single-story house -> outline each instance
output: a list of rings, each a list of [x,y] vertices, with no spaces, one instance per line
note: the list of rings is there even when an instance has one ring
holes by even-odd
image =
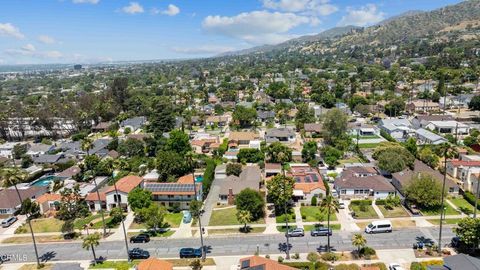
[[[252,132],[231,132],[229,136],[229,138],[228,142],[229,148],[248,147],[249,147],[251,141],[259,140],[260,136],[260,135],[256,133]]]
[[[280,142],[292,143],[296,141],[296,134],[292,129],[288,128],[274,128],[272,129],[268,129],[265,134],[265,140],[267,143]]]
[[[21,205],[21,201],[19,200],[18,195],[15,189],[13,187],[5,189],[0,191],[0,215],[13,215],[16,211],[20,209]],[[22,200],[29,198],[33,200],[39,197],[47,191],[47,187],[35,186],[29,186],[24,188],[19,186],[19,192]]]
[[[449,120],[451,121],[430,121],[425,127],[431,130],[434,130],[441,134],[450,134],[454,135],[463,136],[468,135],[470,131],[470,126],[460,122],[453,120]]]
[[[154,257],[150,257],[150,258],[141,261],[135,268],[135,270],[173,270],[173,264],[167,261],[158,259]]]
[[[335,180],[333,189],[334,188],[341,198],[354,198],[373,197],[376,199],[383,199],[391,194],[395,194],[395,189],[385,177],[381,175],[375,174],[367,167],[352,167],[343,171],[341,175]]]
[[[13,142],[5,142],[7,143],[0,144],[0,156],[8,158],[8,159],[12,159],[13,156],[12,155],[14,146],[19,143]]]
[[[412,125],[408,119],[398,119],[395,118],[391,119],[383,119],[379,122],[379,126],[381,130],[385,131],[387,133],[392,137],[398,141],[405,141],[409,136],[409,135],[413,133]]]
[[[402,171],[398,172],[392,174],[392,178],[391,182],[399,192],[400,194],[405,195],[403,190],[405,186],[407,186],[412,179],[416,177],[420,174],[430,174],[433,178],[443,184],[443,175],[438,171],[433,169],[421,161],[419,160],[415,160],[414,165],[414,169],[412,170],[408,168]],[[446,182],[446,189],[449,195],[458,195],[459,191],[459,187],[454,181],[447,177]]]
[[[108,130],[113,124],[112,122],[101,122],[96,125],[97,126],[92,127],[92,131],[95,132],[104,132]]]
[[[428,130],[422,128],[415,130],[415,137],[417,141],[417,144],[422,145],[427,144],[431,144],[436,145],[448,142],[448,140],[443,137],[436,134]]]
[[[265,163],[264,174],[265,174],[265,178],[271,177],[281,173],[282,171],[282,167],[280,163]]]
[[[50,213],[54,213],[54,212],[59,210],[59,208],[61,200],[61,195],[57,193],[45,193],[37,198],[36,201],[38,204],[40,209],[40,213],[44,215],[48,215]]]
[[[41,143],[33,143],[28,145],[26,155],[30,156],[31,157],[38,157],[39,155],[43,155],[55,149],[55,146],[53,145],[49,145]]]
[[[216,125],[219,127],[222,127],[227,125],[230,120],[230,118],[226,116],[210,116],[206,119],[205,123],[207,126],[211,126]]]
[[[231,175],[220,181],[216,182],[220,187],[218,202],[224,204],[234,205],[235,196],[243,190],[247,188],[259,191],[260,187],[262,176],[260,168],[256,164],[251,166],[242,167],[242,171],[239,176]]]
[[[290,163],[290,169],[287,173],[287,175],[293,177],[295,181],[293,195],[295,201],[301,201],[309,203],[313,197],[324,197],[326,194],[326,188],[324,184],[323,180],[320,174],[316,168],[311,167],[307,164],[301,163]]]
[[[297,268],[294,268],[280,263],[276,261],[255,255],[250,257],[242,258],[240,261],[240,266],[239,270],[297,270]]]
[[[129,129],[130,127],[131,131],[135,131],[141,129],[147,122],[147,118],[144,116],[140,116],[138,117],[128,118],[120,123],[120,127],[124,128],[124,129],[128,127]]]
[[[322,124],[316,123],[305,123],[304,126],[305,137],[310,137],[317,138],[321,136],[322,132]]]
[[[257,111],[257,119],[261,122],[273,122],[275,119],[275,112],[273,111],[263,111],[259,110],[261,111]]]
[[[65,156],[62,154],[45,154],[34,157],[33,158],[33,163],[36,164],[55,164],[59,162]]]
[[[415,129],[423,128],[427,127],[425,126],[432,121],[449,121],[454,120],[452,116],[447,114],[444,114],[440,115],[419,115],[415,116],[412,120],[412,124]]]
[[[461,253],[454,255],[445,257],[443,260],[443,265],[441,266],[426,266],[427,270],[479,270],[480,268],[480,259],[471,256],[466,254]]]

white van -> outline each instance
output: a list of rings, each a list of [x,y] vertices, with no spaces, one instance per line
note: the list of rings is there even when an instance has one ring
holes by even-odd
[[[392,226],[391,222],[388,220],[381,220],[379,221],[374,221],[367,225],[365,229],[365,232],[370,234],[377,233],[381,233],[392,232],[393,227]]]
[[[11,217],[10,217],[6,219],[4,219],[1,223],[2,227],[5,228],[9,227],[10,226],[15,222],[17,221],[17,217],[13,216]]]

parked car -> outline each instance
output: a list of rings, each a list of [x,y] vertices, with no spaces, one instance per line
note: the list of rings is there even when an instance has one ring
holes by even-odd
[[[186,223],[187,224],[191,222],[192,218],[190,211],[183,211],[183,223]]]
[[[397,263],[393,263],[389,264],[389,270],[405,270],[404,268]]]
[[[140,234],[139,234],[130,238],[130,243],[146,243],[150,241],[150,236],[148,234],[142,233]]]
[[[411,215],[421,215],[421,212],[420,211],[415,204],[412,204],[406,201],[405,200],[404,204],[407,209],[413,214]]]
[[[182,258],[199,258],[202,256],[202,252],[201,248],[181,248],[179,252],[179,257]]]
[[[300,228],[294,228],[296,229],[291,229],[286,232],[286,236],[291,237],[303,237],[304,235],[304,229]]]
[[[332,235],[332,230],[330,228],[324,227],[316,227],[310,232],[311,236],[323,236]]]
[[[345,209],[345,203],[343,201],[339,201],[338,205],[339,203],[339,209]]]
[[[365,229],[365,232],[371,234],[375,233],[379,233],[392,232],[393,227],[390,221],[388,220],[381,220],[377,221],[374,221],[367,225]]]
[[[129,254],[130,259],[147,259],[150,257],[150,253],[147,251],[139,248],[136,248],[129,250],[128,254]]]
[[[18,220],[16,216],[12,216],[12,217],[7,218],[2,221],[1,224],[3,228],[6,228],[10,226]]]

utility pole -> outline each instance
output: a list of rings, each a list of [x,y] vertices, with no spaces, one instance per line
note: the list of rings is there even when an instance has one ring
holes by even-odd
[[[128,261],[130,261],[129,247],[128,246],[127,235],[124,222],[123,215],[123,210],[122,211],[122,217],[121,222],[123,230],[124,238],[126,249]],[[117,207],[119,207],[119,209],[122,209],[121,206],[121,198],[118,192],[117,185],[116,187],[116,182],[113,175],[114,186],[115,192],[116,193]]]
[[[446,181],[447,160],[447,155],[449,146],[448,145],[444,146],[446,147],[444,151],[444,174],[442,187],[441,202],[440,222],[439,235],[438,248],[438,252],[441,252],[442,248],[441,247],[442,234],[443,222],[443,214],[445,210],[444,209],[444,197]]]
[[[477,213],[478,201],[479,194],[480,188],[479,190],[480,184],[480,179],[477,179],[477,185],[476,192],[475,201],[475,205],[473,217],[476,218]]]

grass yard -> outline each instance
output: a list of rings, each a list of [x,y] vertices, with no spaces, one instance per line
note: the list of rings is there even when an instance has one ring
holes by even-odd
[[[397,228],[404,228],[411,227],[415,227],[416,225],[415,221],[411,220],[391,220],[392,225],[394,230]],[[370,222],[357,222],[356,224],[360,229],[364,229],[366,226],[370,224]]]
[[[459,223],[458,222],[462,219],[458,218],[453,218],[455,219],[445,219],[443,224],[451,225],[455,225]],[[428,219],[427,221],[435,225],[440,225],[440,219]]]
[[[283,215],[276,216],[276,223],[284,223],[286,219],[285,216],[285,214],[281,214]],[[295,222],[295,218],[296,219],[295,213],[290,213],[286,216],[288,216],[288,222]]]
[[[360,149],[375,148],[380,144],[378,143],[366,143],[364,144],[360,144],[358,145]]]
[[[165,215],[164,220],[166,222],[170,225],[171,228],[177,228],[179,227],[181,222],[182,222],[183,217],[183,213],[181,212],[177,213],[169,213]]]
[[[19,244],[32,243],[32,238],[28,236],[17,236],[15,237],[10,237],[5,239],[0,243],[7,244]],[[36,236],[35,239],[37,243],[47,243],[51,242],[68,241],[72,241],[70,240],[64,240],[64,238],[60,235],[50,235],[46,236]]]
[[[56,232],[60,232],[62,226],[64,222],[55,218],[41,218],[39,219],[35,219],[31,221],[32,227],[34,232],[37,233]],[[24,223],[26,224],[21,225],[15,232],[16,233],[29,233],[30,231],[28,224]]]
[[[375,211],[371,205],[367,205],[362,208],[362,207],[358,205],[354,205],[350,204],[349,207],[350,210],[355,212],[355,214],[354,218],[357,219],[373,219],[378,218],[378,216]]]
[[[99,219],[101,222],[101,214],[97,214],[93,215],[89,215],[88,217],[81,219],[79,219],[75,220],[74,225],[75,229],[83,229],[84,225],[89,224],[93,221],[97,219]],[[108,216],[108,213],[104,213],[105,220]]]
[[[302,206],[300,209],[303,221],[307,222],[326,221],[327,219],[327,215],[326,211],[322,211],[319,207],[315,206]],[[330,220],[332,221],[336,221],[337,219],[336,214],[331,212],[330,216]]]
[[[473,213],[474,209],[474,206],[472,205],[462,197],[459,197],[455,198],[447,199],[451,202],[461,211],[466,214],[470,214]]]
[[[410,216],[408,214],[402,206],[397,206],[390,210],[391,209],[386,209],[385,206],[381,205],[378,205],[378,207],[384,216],[384,217],[388,218],[401,217],[406,217]]]
[[[134,260],[133,262],[121,261],[106,261],[100,264],[98,264],[94,266],[90,266],[89,270],[90,269],[107,269],[126,270],[130,269],[137,265],[137,264],[141,262],[140,260]],[[173,264],[173,267],[189,267],[190,263],[194,260],[192,259],[167,259],[165,260]],[[211,258],[206,258],[205,262],[202,262],[202,265],[207,266],[211,266],[215,265],[215,261]]]
[[[431,216],[440,215],[441,210],[440,208],[438,209],[425,209],[421,210],[421,213],[425,216]],[[447,203],[445,203],[445,214],[448,215],[456,215],[461,214],[458,212],[452,207]]]
[[[341,224],[330,224],[330,228],[333,230],[340,230],[341,228]],[[304,230],[307,231],[311,231],[317,226],[313,225],[304,225]],[[322,224],[324,227],[327,227],[326,222]]]
[[[247,233],[243,232],[243,226],[242,228],[234,229],[208,229],[208,234],[211,235],[215,235],[234,234],[249,234],[262,233],[265,231],[266,227],[250,227],[250,229]]]
[[[226,208],[216,209],[212,211],[212,214],[208,225],[211,226],[216,226],[235,225],[241,225],[238,221],[236,217],[236,215],[237,211],[235,207],[230,207],[232,208]],[[251,223],[252,224],[264,224],[265,222],[263,218]]]
[[[155,236],[151,236],[152,239],[159,238],[168,237],[174,234],[176,232],[172,230],[167,230],[169,231],[162,232],[158,232]],[[139,234],[141,232],[128,232],[127,235],[129,237],[131,237]]]
[[[119,223],[113,223],[112,220],[114,218],[110,217],[105,217],[105,223],[107,228],[115,228],[119,226],[121,224]],[[96,221],[91,228],[96,229],[102,229],[103,227],[103,223],[101,219],[97,221]]]

